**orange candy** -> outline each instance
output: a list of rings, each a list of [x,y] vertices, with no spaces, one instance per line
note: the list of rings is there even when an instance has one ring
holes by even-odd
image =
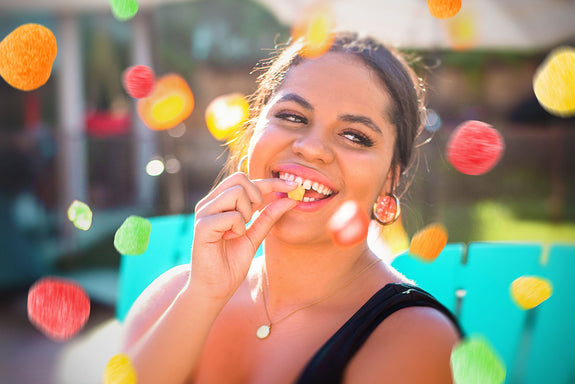
[[[443,19],[450,18],[454,16],[458,13],[461,8],[462,2],[461,0],[427,0],[427,4],[431,15],[437,18]]]
[[[291,33],[294,40],[302,39],[303,43],[303,47],[301,55],[308,58],[315,58],[321,56],[329,50],[335,38],[333,31],[335,24],[334,16],[332,10],[327,5],[321,4],[316,4],[303,13],[305,17],[295,23]]]
[[[248,118],[249,112],[249,104],[247,100],[242,94],[236,93],[223,95],[216,98],[208,105],[205,116],[207,126],[211,134],[218,140],[225,140],[231,137],[233,133],[245,123]]]
[[[103,380],[104,384],[137,384],[137,374],[129,356],[122,353],[120,353],[113,356],[108,362],[105,368]]]
[[[194,98],[193,94],[185,80],[180,75],[174,74],[170,74],[164,76],[157,80],[151,94],[147,97],[139,100],[137,106],[138,113],[143,122],[151,129],[156,130],[164,130],[172,128],[179,124],[188,117],[192,113],[194,106]]]
[[[347,247],[355,245],[365,239],[366,239],[369,227],[369,218],[365,212],[361,210],[356,202],[352,201],[345,201],[332,216],[328,223],[328,228],[335,243],[342,247]]]
[[[444,226],[438,223],[433,223],[420,230],[413,236],[410,244],[409,253],[425,261],[430,262],[434,261],[439,255],[447,243],[447,237],[448,239],[447,231]]]
[[[52,66],[57,54],[57,43],[54,34],[47,28],[38,24],[24,24],[13,31],[0,42],[0,75],[8,84],[17,89],[25,91],[30,91],[38,88],[45,84],[51,75]]]

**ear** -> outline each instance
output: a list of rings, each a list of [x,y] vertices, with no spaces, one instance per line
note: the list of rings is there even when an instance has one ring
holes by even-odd
[[[380,196],[385,196],[394,193],[396,187],[398,186],[401,174],[401,167],[398,165],[389,168],[388,174],[383,187],[380,193]]]

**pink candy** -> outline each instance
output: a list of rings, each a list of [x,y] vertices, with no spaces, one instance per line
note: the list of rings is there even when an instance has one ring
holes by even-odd
[[[498,163],[502,156],[505,146],[503,138],[498,131],[488,124],[480,121],[469,120],[459,125],[451,135],[448,141],[446,149],[447,160],[459,171],[465,174],[472,175],[478,175],[483,174],[489,171]]]

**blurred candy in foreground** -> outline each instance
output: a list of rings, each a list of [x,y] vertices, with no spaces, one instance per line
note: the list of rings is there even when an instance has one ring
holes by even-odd
[[[194,97],[187,83],[180,75],[174,74],[169,74],[158,79],[150,95],[147,97],[138,100],[137,109],[139,116],[150,129],[157,130],[164,130],[172,128],[179,124],[188,117],[192,113],[194,106]]]
[[[510,288],[511,297],[518,307],[524,310],[530,309],[535,307],[550,297],[552,293],[552,285],[548,280],[535,276],[522,276],[513,281]]]
[[[139,8],[137,0],[109,0],[112,12],[115,18],[120,21],[125,21],[133,18],[136,14]]]
[[[121,353],[113,356],[108,362],[105,368],[103,380],[103,384],[137,384],[137,375],[135,370],[128,355]]]
[[[342,204],[332,216],[328,223],[328,228],[335,243],[340,246],[345,247],[356,245],[367,237],[369,225],[369,218],[365,212],[361,210],[356,202],[352,201],[347,201]]]
[[[148,96],[153,88],[155,80],[155,76],[152,69],[144,65],[136,65],[129,67],[123,72],[122,79],[122,83],[127,93],[132,97],[138,99]]]
[[[499,132],[486,123],[473,120],[462,122],[452,133],[448,141],[446,150],[447,160],[459,171],[468,175],[479,175],[488,172],[498,163],[502,156],[505,146],[504,141]]]
[[[129,216],[117,230],[114,237],[114,246],[118,252],[124,255],[139,255],[144,253],[147,249],[151,231],[151,224],[149,220],[138,216]]]
[[[447,243],[448,236],[446,228],[441,223],[433,223],[418,231],[412,238],[409,249],[409,254],[417,257],[425,261],[430,262],[434,261],[439,255]]]
[[[235,93],[220,96],[211,101],[206,110],[205,117],[207,126],[210,132],[216,140],[225,140],[232,137],[233,133],[247,121],[249,113],[249,104],[247,100],[242,94]]]
[[[31,323],[49,338],[56,341],[64,341],[69,339],[74,336],[83,328],[89,317],[90,311],[90,301],[88,296],[80,285],[72,281],[60,278],[52,277],[47,277],[41,279],[32,285],[28,293],[27,307],[28,317]]]
[[[504,382],[506,374],[506,369],[502,361],[489,344],[483,337],[474,336],[463,340],[454,347],[451,354],[451,364],[454,381],[455,384],[499,384]]]
[[[534,92],[540,104],[550,113],[562,117],[567,117],[575,115],[575,48],[565,46],[554,49],[547,57],[537,70],[534,76],[533,83]]]
[[[335,36],[333,32],[335,25],[335,20],[332,9],[326,4],[322,3],[313,4],[304,12],[302,12],[303,17],[295,23],[292,29],[292,37],[294,41],[302,38],[303,44],[301,55],[308,58],[315,58],[321,56],[329,50],[334,40]]]
[[[45,84],[51,75],[52,66],[57,54],[57,44],[56,39],[52,32],[47,28],[38,24],[24,24],[14,30],[0,42],[0,75],[8,84],[17,89],[25,91],[35,90]]]
[[[86,231],[91,227],[92,221],[92,211],[86,203],[76,200],[74,200],[69,207],[67,212],[68,218],[74,225],[76,227],[82,230]]]
[[[455,50],[464,50],[469,49],[477,44],[478,36],[476,17],[476,14],[468,8],[463,10],[455,17],[447,19],[443,25],[450,45]]]
[[[458,13],[461,8],[462,2],[461,0],[427,0],[427,4],[431,15],[437,18],[443,19],[453,17]]]

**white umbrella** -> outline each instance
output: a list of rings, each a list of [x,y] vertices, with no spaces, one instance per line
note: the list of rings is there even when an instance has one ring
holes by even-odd
[[[463,0],[460,12],[451,19],[436,19],[429,12],[426,0],[332,0],[324,2],[333,9],[337,29],[349,29],[371,35],[399,47],[425,49],[450,48],[452,44],[446,31],[453,23],[470,22],[475,31],[475,37],[473,47],[485,49],[516,49],[520,50],[545,49],[575,38],[575,1],[571,0]],[[283,24],[291,25],[300,18],[310,4],[318,2],[313,0],[256,0],[270,9]]]

